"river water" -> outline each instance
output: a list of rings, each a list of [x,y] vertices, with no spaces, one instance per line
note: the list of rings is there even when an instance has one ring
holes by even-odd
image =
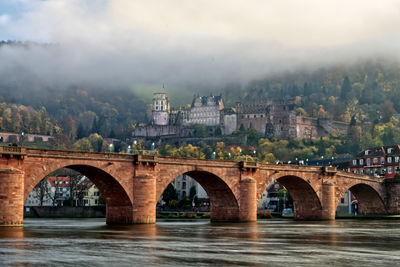
[[[25,219],[24,227],[0,227],[0,266],[176,266],[207,266],[211,265],[226,266],[359,266],[395,266],[400,264],[400,220],[347,220],[308,222],[285,220],[263,220],[256,223],[212,223],[206,220],[182,221],[159,221],[154,225],[136,225],[108,226],[103,219]]]

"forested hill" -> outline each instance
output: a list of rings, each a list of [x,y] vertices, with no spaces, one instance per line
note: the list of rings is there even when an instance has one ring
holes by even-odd
[[[308,72],[296,72],[273,76],[266,79],[254,81],[244,87],[232,85],[224,87],[223,96],[227,106],[233,106],[236,101],[250,103],[265,98],[297,97],[298,106],[297,113],[307,116],[322,117],[364,125],[382,124],[388,122],[393,114],[400,113],[400,67],[398,63],[381,60],[379,61],[367,61],[349,66],[339,66]],[[70,87],[66,89],[47,86],[42,86],[38,83],[32,83],[28,86],[18,82],[18,74],[12,79],[0,79],[0,131],[24,132],[47,134],[61,133],[69,137],[71,141],[94,132],[98,133],[105,137],[128,137],[135,123],[148,121],[150,99],[143,99],[127,88],[111,89],[87,88],[83,86]],[[180,95],[171,94],[170,99]]]
[[[18,132],[23,131],[31,133],[50,134],[61,133],[73,139],[87,135],[95,131],[105,137],[125,137],[132,130],[133,124],[147,119],[146,110],[148,105],[144,101],[128,90],[122,90],[81,89],[76,88],[62,89],[42,88],[38,87],[29,89],[2,83],[0,82],[0,131]]]
[[[359,122],[377,122],[383,118],[386,122],[393,113],[400,112],[400,63],[389,60],[370,60],[351,65],[346,65],[320,69],[310,72],[295,72],[283,74],[251,82],[244,90],[234,86],[227,87],[224,92],[227,105],[233,105],[239,95],[242,102],[252,102],[264,98],[280,98],[301,96],[298,100],[298,105],[303,108],[297,110],[301,114],[318,117],[325,117],[341,121],[350,122],[352,115],[356,117]]]

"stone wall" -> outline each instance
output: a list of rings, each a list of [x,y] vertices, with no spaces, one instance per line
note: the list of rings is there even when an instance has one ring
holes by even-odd
[[[106,206],[77,207],[72,207],[68,206],[58,207],[34,207],[24,206],[24,217],[47,218],[106,218]]]

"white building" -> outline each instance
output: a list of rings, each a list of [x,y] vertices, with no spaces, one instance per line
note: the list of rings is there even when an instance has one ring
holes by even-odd
[[[205,96],[201,97],[199,96],[194,99],[190,112],[189,119],[189,124],[201,124],[207,126],[216,126],[220,125],[220,115],[221,111],[224,107],[223,101],[221,96],[216,96],[210,95],[212,96]]]
[[[152,124],[155,125],[168,125],[169,123],[170,104],[168,96],[164,93],[155,93],[153,98],[152,115]]]

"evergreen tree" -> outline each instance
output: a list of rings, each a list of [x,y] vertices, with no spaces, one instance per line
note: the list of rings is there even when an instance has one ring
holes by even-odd
[[[311,95],[313,90],[312,89],[311,85],[306,82],[305,81],[304,88],[304,95],[307,96]]]
[[[345,76],[342,86],[341,91],[341,99],[346,100],[347,100],[349,96],[350,96],[352,92],[352,88],[351,83],[348,77],[349,76]]]
[[[169,204],[171,200],[176,200],[178,199],[176,190],[174,186],[170,183],[164,191],[162,195],[162,198],[163,200],[166,204],[167,205]]]
[[[77,139],[80,139],[86,137],[86,133],[84,128],[82,124],[83,123],[80,123],[77,130]]]
[[[91,133],[99,133],[99,129],[96,117],[93,119],[92,130],[91,128]]]

